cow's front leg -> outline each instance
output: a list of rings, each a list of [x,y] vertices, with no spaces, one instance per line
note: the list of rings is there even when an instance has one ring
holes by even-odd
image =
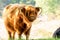
[[[19,33],[18,34],[18,40],[21,40],[21,35],[23,34]]]
[[[9,36],[8,40],[11,40],[12,39],[11,32],[9,30],[8,33]]]
[[[26,36],[26,40],[29,40],[30,31],[31,27],[24,33]]]

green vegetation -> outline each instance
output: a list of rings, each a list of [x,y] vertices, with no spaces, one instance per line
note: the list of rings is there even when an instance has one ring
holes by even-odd
[[[31,40],[60,40],[60,38],[48,38],[46,39],[28,39]],[[26,40],[24,39],[19,39],[21,40]],[[17,40],[18,40],[18,39],[14,39]]]
[[[58,7],[59,5],[60,7],[60,0],[36,0],[37,4],[36,2],[36,5],[42,7],[43,11],[44,15],[45,14],[50,12],[55,13]]]

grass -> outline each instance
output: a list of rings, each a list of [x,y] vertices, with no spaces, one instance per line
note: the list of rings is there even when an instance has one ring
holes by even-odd
[[[60,40],[60,38],[46,38],[40,39],[42,38],[38,39],[28,39],[31,40]],[[22,38],[22,39],[18,39],[20,40],[26,40]],[[17,38],[14,40],[18,40]],[[0,39],[3,40],[5,39]],[[10,38],[9,40],[11,40]]]
[[[28,39],[31,40],[60,40],[60,38],[48,38],[46,39]],[[20,40],[24,40],[26,39],[22,39]],[[16,40],[18,40],[17,38]]]

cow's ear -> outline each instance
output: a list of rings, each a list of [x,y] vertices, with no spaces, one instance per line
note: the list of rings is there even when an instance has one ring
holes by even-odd
[[[7,4],[6,9],[10,9],[8,8],[12,5],[8,5]]]
[[[40,7],[36,7],[36,10],[39,11],[40,9]]]
[[[21,12],[25,13],[25,8],[21,8]]]

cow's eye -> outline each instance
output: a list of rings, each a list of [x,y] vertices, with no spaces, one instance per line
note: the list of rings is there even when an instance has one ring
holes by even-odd
[[[28,14],[30,13],[26,12],[26,16],[30,15]]]

